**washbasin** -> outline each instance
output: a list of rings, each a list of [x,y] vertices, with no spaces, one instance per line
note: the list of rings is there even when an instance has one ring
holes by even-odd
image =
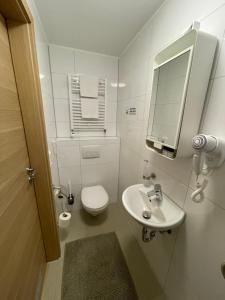
[[[185,216],[185,212],[175,203],[166,195],[163,192],[163,199],[160,205],[153,205],[147,197],[144,197],[142,192],[141,192],[144,188],[143,184],[137,184],[128,187],[123,193],[122,198],[122,202],[125,209],[129,214],[132,217],[137,221],[143,225],[149,227],[153,230],[163,231],[171,229],[180,225],[183,221]],[[146,218],[146,214],[143,212],[149,212],[149,218]],[[151,190],[151,188],[148,189]]]

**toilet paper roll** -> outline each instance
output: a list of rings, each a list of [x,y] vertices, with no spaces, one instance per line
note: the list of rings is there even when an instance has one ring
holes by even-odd
[[[59,227],[62,228],[67,228],[69,226],[71,217],[71,214],[67,212],[64,212],[60,214],[59,217]]]

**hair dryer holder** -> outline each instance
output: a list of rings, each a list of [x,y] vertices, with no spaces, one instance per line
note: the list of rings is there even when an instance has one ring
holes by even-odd
[[[192,193],[191,197],[194,202],[201,202],[204,198],[204,190],[207,185],[208,181],[205,177],[201,183],[197,180],[199,175],[208,175],[210,171],[221,166],[225,159],[225,141],[221,139],[214,136],[208,135],[200,134],[195,136],[194,135],[192,142],[192,146],[195,152],[193,156],[193,168],[195,172],[197,177],[196,182],[196,190]]]
[[[225,141],[222,139],[209,135],[199,134],[194,137],[192,141],[192,145],[194,150],[195,150],[195,154],[193,156],[193,167],[195,172],[197,176],[201,174],[208,174],[210,170],[220,167],[223,163],[225,159]]]

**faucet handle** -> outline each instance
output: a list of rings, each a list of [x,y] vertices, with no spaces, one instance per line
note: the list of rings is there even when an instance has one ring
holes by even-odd
[[[161,202],[163,199],[162,189],[160,184],[155,184],[154,187],[155,194],[156,196],[156,200]]]

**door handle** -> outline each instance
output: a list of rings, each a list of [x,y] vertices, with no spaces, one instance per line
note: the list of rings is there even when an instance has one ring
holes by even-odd
[[[28,176],[28,179],[29,183],[32,183],[36,177],[36,170],[32,169],[34,168],[29,167],[27,169],[26,167],[26,172]]]

